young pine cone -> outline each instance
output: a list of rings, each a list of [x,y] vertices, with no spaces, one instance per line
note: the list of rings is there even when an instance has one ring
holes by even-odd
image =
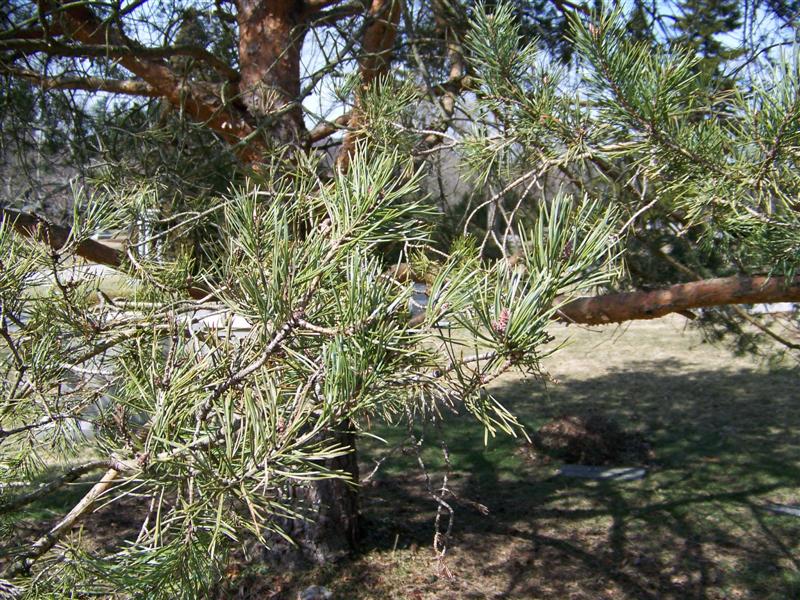
[[[505,334],[508,324],[510,317],[510,312],[508,308],[503,308],[498,319],[496,321],[492,321],[492,327],[495,332],[499,334]]]

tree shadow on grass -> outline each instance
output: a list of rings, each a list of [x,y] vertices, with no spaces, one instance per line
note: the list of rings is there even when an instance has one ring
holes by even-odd
[[[656,458],[646,479],[635,482],[592,482],[554,477],[554,466],[528,463],[518,455],[519,442],[504,437],[484,448],[482,430],[467,417],[455,417],[442,428],[454,465],[453,489],[459,497],[487,505],[491,514],[483,516],[451,497],[457,511],[449,563],[457,578],[412,585],[415,554],[431,554],[413,548],[431,546],[434,505],[408,458],[364,494],[367,533],[363,556],[331,570],[326,582],[336,588],[339,578],[370,555],[394,557],[384,572],[385,586],[339,588],[342,598],[480,598],[796,598],[799,586],[800,518],[765,513],[763,505],[766,500],[789,502],[800,500],[800,439],[800,403],[796,400],[797,374],[791,371],[693,370],[678,361],[633,362],[626,368],[597,377],[566,381],[545,391],[536,384],[517,380],[494,391],[531,430],[553,416],[600,411],[630,429],[641,430],[654,446]],[[405,576],[397,578],[398,562],[407,561]],[[412,587],[397,596],[401,580]]]

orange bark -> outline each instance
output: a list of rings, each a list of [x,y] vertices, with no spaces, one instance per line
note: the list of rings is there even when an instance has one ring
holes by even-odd
[[[783,302],[800,302],[800,277],[789,279],[783,277],[745,276],[735,276],[696,281],[675,285],[659,290],[622,293],[576,299],[562,306],[559,312],[560,318],[568,322],[593,325],[659,318],[671,313],[677,313],[693,309],[733,304],[745,304]]]
[[[292,0],[237,0],[237,19],[239,27],[239,52],[241,68],[241,81],[240,88],[243,100],[250,114],[260,120],[271,119],[270,133],[277,143],[297,145],[304,129],[302,108],[297,100],[300,93],[300,54],[306,27],[301,9],[303,4]]]
[[[363,43],[364,56],[360,65],[361,84],[363,89],[367,89],[378,77],[387,73],[391,59],[391,53],[397,34],[397,27],[400,15],[400,0],[372,0],[368,18],[375,20],[365,31]],[[347,170],[351,156],[354,152],[360,129],[365,125],[359,98],[356,98],[356,103],[354,108],[351,112],[348,124],[352,130],[345,135],[337,157],[337,167],[342,170]]]
[[[163,60],[137,57],[134,51],[128,56],[120,56],[118,60],[121,65],[144,80],[156,91],[173,105],[181,107],[194,119],[206,125],[231,144],[238,144],[253,133],[253,127],[240,115],[236,114],[220,103],[218,99],[187,83],[177,76]],[[60,13],[63,17],[63,29],[71,38],[84,43],[100,45],[111,43],[117,45],[125,45],[125,40],[120,39],[116,33],[98,19],[86,5],[69,5]],[[247,162],[253,162],[261,155],[261,149],[256,139],[240,147],[237,152],[241,158]]]

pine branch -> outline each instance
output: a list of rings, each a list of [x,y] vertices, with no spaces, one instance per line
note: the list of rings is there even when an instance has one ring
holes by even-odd
[[[340,3],[344,0],[306,0],[303,4],[303,9],[305,14],[310,15]]]
[[[558,307],[557,318],[568,323],[591,325],[601,325],[628,321],[656,319],[673,313],[681,313],[694,309],[728,305],[785,302],[800,302],[800,278],[753,276],[734,276],[732,277],[707,279],[678,284],[657,290],[628,292],[578,298]],[[393,276],[395,271],[399,272],[398,281],[420,280],[420,275],[404,269],[392,269],[386,276]],[[410,326],[418,326],[425,321],[425,312],[421,312],[410,320]]]
[[[47,77],[29,70],[0,67],[0,72],[31,81],[36,84],[44,90],[61,89],[68,89],[90,91],[98,91],[119,94],[152,97],[158,97],[162,95],[146,82],[134,80],[117,80],[98,77],[71,77],[67,76]]]
[[[675,285],[665,289],[643,292],[631,292],[576,299],[559,308],[559,317],[567,322],[592,325],[651,319],[692,309],[734,304],[768,303],[775,302],[800,302],[800,278],[789,280],[783,277],[752,277],[737,276],[696,281]],[[3,218],[11,218],[18,233],[49,244],[55,251],[59,249],[67,242],[70,229],[51,224],[40,217],[7,209],[1,209]],[[92,261],[114,267],[122,265],[122,253],[93,240],[85,240],[78,244],[77,255]],[[193,287],[187,291],[195,299],[209,298],[209,291]],[[421,323],[425,316],[417,315],[413,320],[413,325]]]
[[[97,499],[109,489],[121,472],[111,467],[104,475],[99,482],[95,484],[81,500],[67,515],[45,534],[35,541],[30,548],[7,569],[4,574],[5,577],[12,578],[30,569],[36,560],[52,548],[94,505]]]
[[[400,0],[373,0],[369,12],[369,18],[373,20],[364,33],[363,48],[364,54],[359,66],[361,81],[361,85],[366,88],[370,85],[379,77],[387,72],[391,59],[391,53],[397,34],[397,28],[400,16]],[[357,100],[356,105],[353,111],[348,124],[356,130],[349,132],[345,135],[337,157],[337,167],[342,170],[347,170],[350,161],[354,152],[359,135],[357,130],[363,126],[363,112]]]
[[[563,15],[569,14],[571,10],[577,12],[586,16],[590,16],[592,11],[583,4],[579,4],[568,0],[549,0]]]
[[[341,19],[359,14],[363,12],[365,8],[365,2],[358,0],[351,2],[343,2],[343,0],[312,0],[304,3],[303,16],[309,19],[312,19],[315,25],[326,23],[332,23]]]
[[[349,112],[338,117],[333,121],[323,121],[318,124],[308,133],[307,138],[309,144],[314,144],[347,127],[353,114]]]
[[[703,280],[674,285],[661,290],[631,292],[576,299],[559,308],[559,317],[566,322],[593,325],[616,323],[633,320],[655,319],[669,314],[693,309],[727,305],[784,302],[800,302],[800,277],[793,278],[756,276],[735,276]]]

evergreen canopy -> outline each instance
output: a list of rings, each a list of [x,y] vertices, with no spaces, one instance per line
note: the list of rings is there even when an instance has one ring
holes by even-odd
[[[555,349],[547,329],[556,320],[597,325],[730,304],[698,320],[731,331],[747,350],[766,335],[792,353],[797,346],[737,304],[800,300],[798,203],[800,140],[800,60],[793,46],[748,38],[754,47],[732,47],[722,38],[753,21],[729,2],[680,4],[676,18],[649,14],[641,2],[630,10],[592,10],[572,3],[530,4],[288,2],[241,1],[230,3],[12,3],[2,9],[3,150],[7,168],[42,187],[7,194],[0,226],[0,357],[3,373],[0,401],[0,509],[8,515],[88,474],[103,473],[89,493],[44,536],[10,552],[5,571],[31,597],[71,597],[84,591],[151,598],[205,598],[216,585],[225,554],[247,535],[274,549],[286,538],[319,557],[339,550],[322,525],[353,535],[355,439],[377,420],[413,431],[419,419],[440,421],[447,411],[468,411],[493,435],[526,435],[523,427],[490,392],[491,381],[510,369],[542,378],[541,359]],[[92,507],[133,496],[148,507],[139,534],[108,553],[88,551],[71,532]],[[782,44],[796,37],[797,7],[788,2],[759,6],[776,23]],[[434,546],[443,557],[452,508],[443,494],[430,490],[440,509]],[[112,266],[128,290],[110,293],[95,265]],[[111,229],[130,233],[120,251],[93,238]],[[412,318],[414,282],[426,286],[427,308]],[[539,21],[550,13],[559,18],[548,28]]]

